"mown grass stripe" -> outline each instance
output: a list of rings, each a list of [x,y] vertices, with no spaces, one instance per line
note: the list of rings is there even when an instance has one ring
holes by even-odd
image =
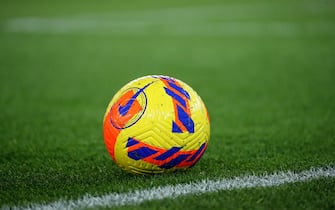
[[[31,204],[28,206],[14,206],[10,207],[4,206],[3,209],[46,209],[50,210],[55,209],[75,209],[119,206],[128,205],[135,205],[145,201],[158,200],[168,198],[174,198],[185,195],[199,194],[227,190],[231,190],[260,187],[273,187],[285,184],[299,182],[306,182],[314,179],[318,179],[324,177],[335,177],[335,166],[327,166],[329,167],[315,168],[297,173],[291,171],[285,172],[281,171],[270,175],[259,176],[251,175],[244,176],[227,179],[221,178],[223,179],[211,180],[207,179],[196,182],[185,184],[170,185],[134,191],[126,193],[113,193],[100,196],[96,196],[86,195],[76,200],[67,200],[61,199],[58,201],[46,204]]]

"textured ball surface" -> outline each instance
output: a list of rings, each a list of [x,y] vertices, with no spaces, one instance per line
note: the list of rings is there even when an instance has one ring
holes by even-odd
[[[112,99],[108,106],[104,117],[103,132],[106,147],[110,155],[116,164],[125,170],[134,173],[144,174],[161,173],[181,169],[185,169],[194,166],[206,150],[209,141],[210,133],[210,124],[207,110],[203,102],[196,92],[189,86],[183,82],[174,78],[165,76],[146,76],[132,81],[127,84],[118,91]]]

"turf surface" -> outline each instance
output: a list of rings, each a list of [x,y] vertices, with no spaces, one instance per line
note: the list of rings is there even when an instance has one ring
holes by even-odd
[[[300,171],[315,166],[335,165],[335,4],[331,1],[296,1],[194,1],[191,6],[187,1],[171,1],[162,4],[154,1],[123,3],[97,3],[77,1],[70,2],[3,1],[0,12],[0,205],[21,205],[33,202],[47,202],[65,198],[77,198],[87,193],[97,195],[113,192],[125,192],[134,189],[200,180],[206,178],[230,177],[253,173],[258,174],[283,170]],[[116,91],[128,81],[149,74],[161,74],[173,76],[186,82],[196,90],[206,103],[211,119],[211,138],[209,146],[201,161],[189,171],[158,176],[141,177],[125,173],[114,165],[105,148],[102,137],[102,120],[107,104]],[[239,190],[184,197],[173,200],[146,202],[139,206],[122,208],[147,208],[196,209],[200,207],[218,209],[256,208],[261,209],[334,208],[334,179],[322,179],[308,183],[287,185],[277,188]]]

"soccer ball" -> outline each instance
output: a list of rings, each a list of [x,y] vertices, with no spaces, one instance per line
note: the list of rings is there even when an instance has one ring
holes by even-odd
[[[189,86],[183,82],[172,77],[151,75],[139,78],[130,82],[120,89],[112,99],[108,106],[104,117],[103,128],[104,141],[107,149],[110,155],[116,164],[128,172],[140,174],[149,174],[166,172],[189,168],[195,165],[205,151],[209,142],[210,132],[210,124],[208,112],[203,102],[196,92]]]

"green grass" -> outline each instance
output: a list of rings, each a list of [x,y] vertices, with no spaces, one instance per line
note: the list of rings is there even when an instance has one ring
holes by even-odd
[[[335,165],[335,4],[331,1],[228,1],[199,1],[191,3],[184,1],[171,1],[162,4],[155,1],[124,3],[60,2],[56,3],[7,1],[0,4],[0,18],[0,205],[21,205],[33,202],[48,202],[64,198],[77,198],[87,193],[97,195],[113,192],[126,192],[130,190],[199,180],[207,178],[230,177],[253,173],[258,174],[283,170],[300,171],[315,166]],[[193,87],[206,103],[211,119],[211,138],[209,146],[201,161],[189,171],[156,176],[139,176],[128,174],[114,165],[105,148],[102,136],[102,120],[107,104],[116,91],[130,80],[149,74],[165,74],[181,79]],[[222,208],[233,209],[247,208],[266,209],[334,209],[334,179],[321,179],[307,183],[290,184],[279,187],[226,191],[201,195],[181,197],[175,200],[152,201],[131,207],[127,206],[119,209],[157,208],[176,209]],[[79,22],[88,17],[98,21],[116,22],[122,25],[110,28],[100,25],[63,33],[48,31],[35,32],[9,31],[9,23],[15,18],[27,17],[63,19]],[[142,27],[136,26],[138,22],[145,23]]]

